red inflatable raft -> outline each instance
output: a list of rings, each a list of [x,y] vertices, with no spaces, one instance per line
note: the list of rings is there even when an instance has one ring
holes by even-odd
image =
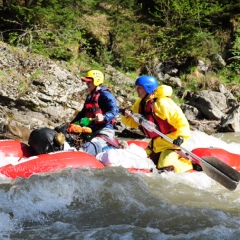
[[[2,152],[3,153],[5,157],[17,157],[21,158],[33,156],[33,154],[30,149],[28,145],[21,142],[17,140],[13,140],[9,139],[11,140],[0,140],[0,152]]]
[[[10,178],[14,179],[19,177],[23,177],[27,178],[34,174],[52,172],[63,169],[68,168],[97,168],[99,169],[104,168],[104,165],[94,157],[84,152],[79,152],[65,151],[43,154],[34,157],[28,145],[21,142],[17,140],[0,140],[0,173]],[[209,156],[213,156],[224,162],[238,171],[240,171],[240,155],[234,154],[222,149],[210,148],[198,148],[191,151],[196,155],[200,157]],[[130,146],[131,142],[145,149],[148,144],[146,141],[132,140],[127,142]],[[150,171],[138,169],[128,169],[129,171],[134,172],[150,172]],[[10,163],[2,162],[7,158],[15,159],[10,161]]]
[[[9,164],[5,165],[1,162],[0,173],[10,178],[24,177],[27,178],[33,174],[42,173],[52,172],[63,169],[68,168],[82,168],[86,167],[104,169],[104,165],[91,155],[84,152],[77,152],[67,151],[50,153],[46,154],[42,154],[34,157],[28,145],[16,140],[0,140],[0,153],[4,154],[3,160],[5,157],[15,159]]]
[[[240,171],[240,155],[232,153],[229,152],[223,149],[217,148],[196,148],[191,152],[200,157],[208,156],[212,156],[217,158],[225,163],[238,171]]]

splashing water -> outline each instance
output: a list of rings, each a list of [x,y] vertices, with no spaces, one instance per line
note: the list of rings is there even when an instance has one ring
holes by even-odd
[[[34,175],[27,179],[20,178],[14,181],[1,176],[0,181],[0,199],[1,203],[0,212],[0,239],[128,239],[204,239],[218,239],[225,240],[229,239],[238,240],[240,235],[240,186],[234,191],[229,191],[208,177],[202,172],[174,174],[168,173],[151,175],[131,173],[124,169],[116,167],[117,168],[93,169],[67,169],[63,171],[50,174]],[[220,139],[194,130],[186,147],[189,151],[197,147],[219,147],[240,154],[240,148],[238,143],[227,143]]]

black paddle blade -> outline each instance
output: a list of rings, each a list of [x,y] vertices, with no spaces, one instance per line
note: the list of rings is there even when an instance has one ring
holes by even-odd
[[[204,160],[200,162],[200,164],[203,170],[206,174],[207,175],[228,189],[232,191],[236,189],[240,180],[240,173],[228,165],[217,158],[212,156],[206,156],[201,158]]]

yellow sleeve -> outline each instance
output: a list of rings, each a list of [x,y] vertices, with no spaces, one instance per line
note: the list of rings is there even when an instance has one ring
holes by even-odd
[[[127,126],[131,128],[138,128],[139,126],[139,124],[131,117],[125,118],[127,117],[123,116],[121,118],[122,123]],[[139,113],[139,105],[142,99],[140,98],[138,98],[135,102],[131,108],[131,111],[134,113]]]
[[[158,99],[157,100],[154,105],[154,111],[156,115],[160,118],[164,120],[167,120],[169,124],[173,126],[176,130],[175,134],[173,135],[180,136],[181,136],[187,139],[190,137],[190,127],[188,121],[186,117],[179,106],[170,98],[166,97]]]

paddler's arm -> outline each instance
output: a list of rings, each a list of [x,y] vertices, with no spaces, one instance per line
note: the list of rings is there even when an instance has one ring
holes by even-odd
[[[130,116],[129,115],[128,110],[126,111],[125,109],[125,112],[124,112],[122,117],[121,118],[122,123],[127,126],[131,128],[138,128],[139,126],[139,124]],[[139,104],[141,100],[140,98],[136,100],[136,101],[131,108],[131,111],[134,113],[138,113],[139,105]]]

